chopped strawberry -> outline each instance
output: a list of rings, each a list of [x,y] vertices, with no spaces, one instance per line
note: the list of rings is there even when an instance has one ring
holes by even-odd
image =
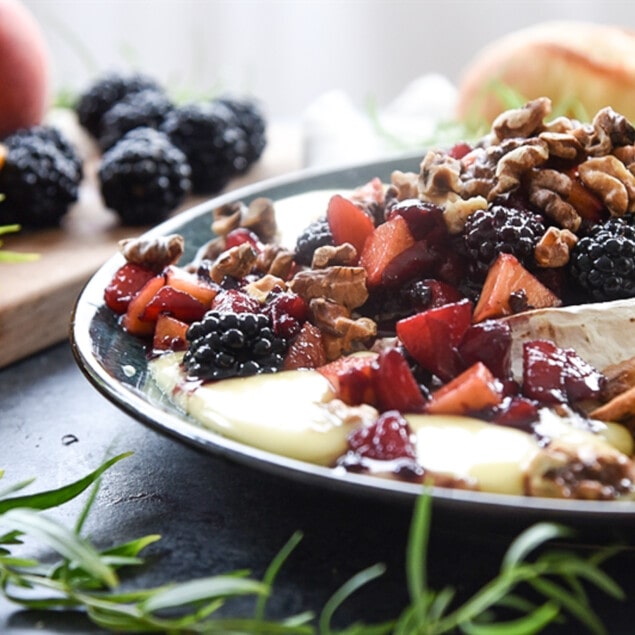
[[[414,459],[416,455],[412,431],[406,419],[398,411],[389,411],[382,414],[377,421],[369,426],[356,428],[348,437],[349,447],[359,456],[372,459],[389,461],[401,458],[409,458]]]
[[[107,306],[116,313],[121,314],[125,313],[131,300],[150,278],[155,276],[156,272],[147,267],[138,264],[127,262],[118,269],[104,292],[104,299]]]
[[[203,278],[182,268],[173,265],[165,268],[166,284],[173,288],[187,293],[195,298],[204,305],[209,308],[220,289],[218,285],[208,279]]]
[[[300,332],[293,340],[284,358],[283,366],[284,370],[306,369],[318,368],[326,363],[326,357],[321,330],[317,327],[306,321],[302,326]]]
[[[373,381],[373,367],[377,355],[349,355],[338,359],[316,369],[329,380],[337,397],[349,405],[357,405],[363,403],[374,404],[376,400]]]

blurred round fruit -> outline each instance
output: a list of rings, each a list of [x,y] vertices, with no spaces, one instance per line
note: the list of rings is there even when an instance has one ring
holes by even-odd
[[[0,138],[20,129],[40,123],[48,106],[49,88],[49,55],[45,40],[38,24],[32,14],[17,0],[0,0],[0,87]]]

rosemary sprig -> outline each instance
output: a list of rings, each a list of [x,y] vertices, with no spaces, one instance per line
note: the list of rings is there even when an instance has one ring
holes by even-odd
[[[0,258],[0,262],[12,262],[12,263],[33,261],[39,258],[39,254],[29,253],[22,253],[0,249]],[[21,227],[17,224],[10,225],[0,225],[0,236],[9,233],[14,233],[20,231]],[[0,240],[0,248],[2,247],[4,241]],[[0,201],[2,200],[2,196],[0,194]]]
[[[373,565],[352,577],[333,593],[317,617],[308,611],[277,620],[266,617],[267,600],[273,595],[276,575],[302,539],[300,532],[294,533],[268,567],[261,581],[243,570],[184,582],[134,590],[124,590],[119,580],[118,570],[143,565],[142,551],[161,537],[151,534],[102,551],[82,535],[83,526],[96,497],[102,474],[128,455],[123,454],[109,460],[82,479],[61,488],[28,495],[13,495],[31,484],[30,480],[5,489],[0,495],[0,525],[5,533],[0,536],[0,590],[6,598],[28,609],[51,610],[83,610],[92,622],[111,632],[191,634],[204,633],[289,635],[441,635],[449,632],[470,635],[528,635],[539,632],[554,621],[574,618],[592,634],[601,635],[606,632],[598,616],[592,610],[585,587],[590,585],[614,598],[625,599],[622,589],[600,568],[606,559],[616,553],[616,548],[600,549],[585,559],[571,550],[543,549],[553,539],[571,539],[572,531],[553,523],[538,523],[518,536],[506,551],[498,575],[461,604],[456,602],[453,588],[432,589],[427,578],[427,553],[431,522],[431,495],[426,489],[415,504],[406,553],[406,580],[410,602],[394,620],[372,624],[357,622],[339,630],[333,627],[335,614],[345,601],[360,588],[381,577],[385,569],[382,564]],[[90,494],[72,530],[42,513],[63,504],[90,489]],[[29,539],[35,539],[58,555],[58,561],[52,565],[12,554],[11,548]],[[227,609],[220,616],[219,609],[238,597],[254,597],[255,608],[252,616],[228,617]],[[529,590],[538,601],[528,599],[522,593]]]

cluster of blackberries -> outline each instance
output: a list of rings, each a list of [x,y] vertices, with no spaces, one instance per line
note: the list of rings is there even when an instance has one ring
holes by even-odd
[[[187,334],[189,346],[184,356],[183,363],[189,377],[206,380],[218,380],[236,376],[241,377],[264,373],[275,372],[281,368],[288,345],[286,340],[274,334],[271,319],[264,314],[247,312],[243,313],[209,311],[200,322],[193,323],[189,328]]]
[[[56,128],[48,126],[36,126],[18,131],[0,141],[0,224],[18,224],[24,227],[39,228],[56,226],[78,198],[79,186],[83,176],[82,162],[74,147]]]
[[[146,224],[161,220],[181,202],[187,193],[208,194],[218,192],[233,178],[246,172],[261,155],[266,143],[264,118],[257,104],[250,99],[219,98],[208,101],[175,105],[161,86],[152,78],[139,74],[128,76],[109,74],[96,82],[79,98],[76,107],[79,122],[98,143],[103,153],[98,175],[105,204],[120,214],[127,224]]]

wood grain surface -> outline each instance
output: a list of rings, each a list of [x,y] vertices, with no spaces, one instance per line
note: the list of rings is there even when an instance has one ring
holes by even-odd
[[[96,182],[95,173],[99,158],[78,131],[74,122],[65,116],[54,120],[80,147],[85,157],[85,178],[81,186],[79,200],[64,218],[60,228],[27,232],[3,236],[4,248],[15,251],[39,254],[37,260],[19,263],[0,263],[0,369],[64,339],[68,336],[71,313],[75,302],[82,288],[94,272],[115,253],[119,239],[140,234],[146,228],[130,228],[121,225],[116,214],[103,206]],[[300,169],[302,161],[301,135],[296,125],[278,124],[269,126],[268,144],[262,158],[246,176],[231,183],[227,189],[234,189],[242,185]],[[179,208],[184,209],[200,201],[191,199]]]

